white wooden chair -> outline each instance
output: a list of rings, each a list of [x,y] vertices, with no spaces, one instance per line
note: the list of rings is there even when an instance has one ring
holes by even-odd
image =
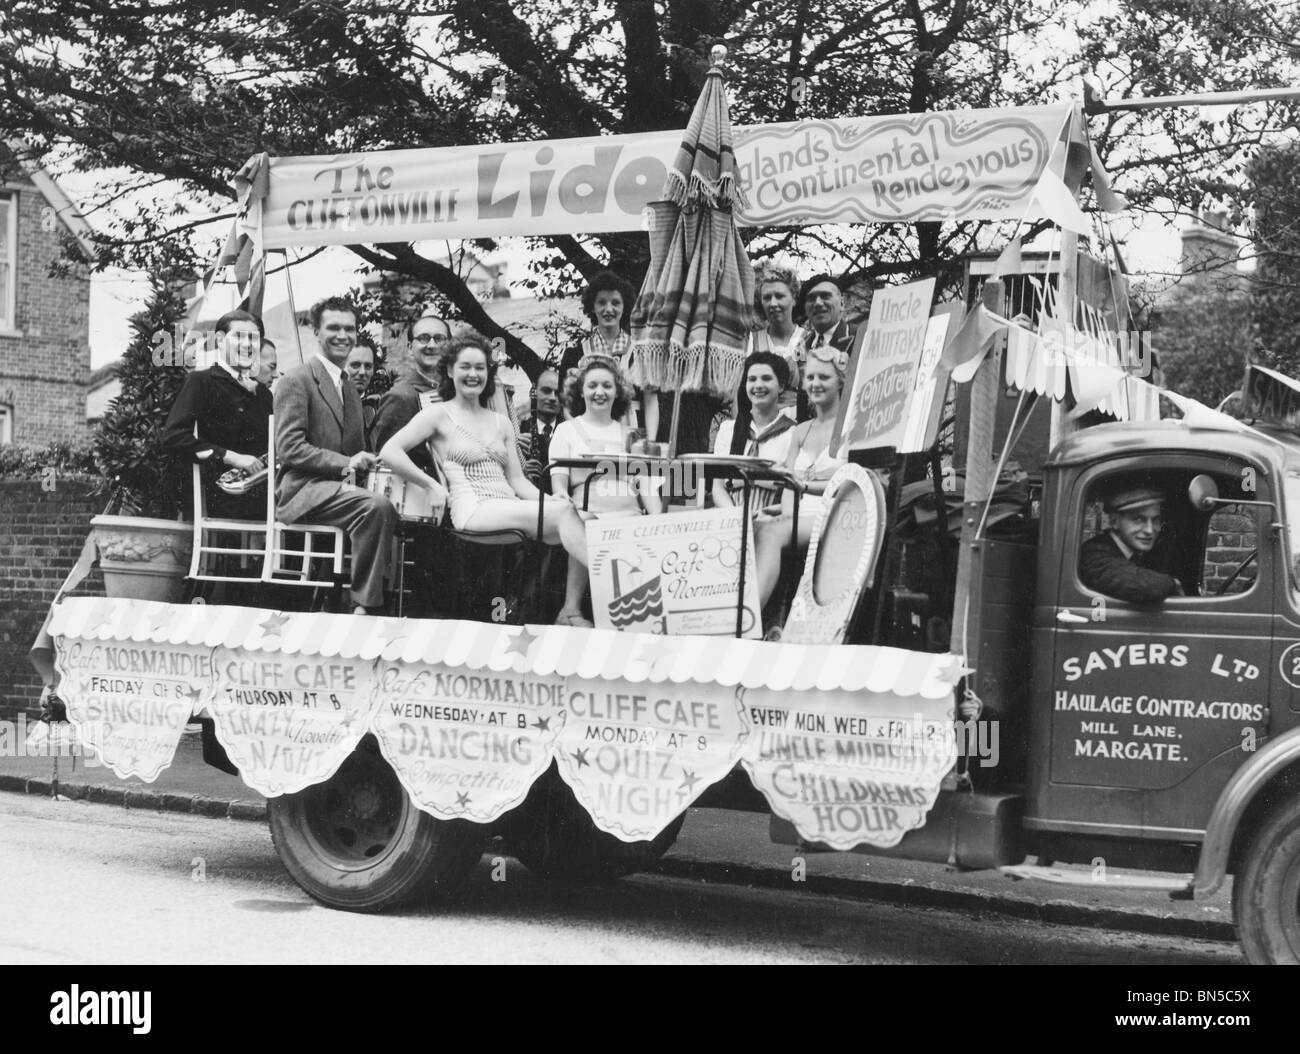
[[[267,546],[262,581],[269,584],[304,586],[314,588],[340,586],[344,580],[345,532],[341,527],[298,522],[287,524],[280,522],[275,515],[276,489],[278,474],[275,446],[275,425],[273,416],[268,419],[269,446],[266,526]],[[313,577],[314,564],[327,562],[329,578]],[[289,543],[295,539],[301,539],[299,547],[295,548]],[[298,567],[286,566],[286,559],[296,562]]]
[[[267,525],[265,521],[257,521],[211,518],[206,515],[206,503],[199,462],[192,464],[193,515],[193,543],[191,563],[187,577],[194,582],[257,582],[263,579],[266,558]],[[233,535],[240,543],[234,547],[225,544]],[[215,557],[209,570],[207,557]],[[231,574],[233,564],[240,572]]]

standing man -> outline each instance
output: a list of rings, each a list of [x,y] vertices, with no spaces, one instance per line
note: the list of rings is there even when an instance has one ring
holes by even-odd
[[[384,557],[398,519],[391,502],[344,480],[375,465],[375,456],[366,450],[362,404],[356,387],[343,372],[357,341],[358,311],[346,298],[332,297],[315,304],[310,314],[320,350],[312,360],[284,375],[274,395],[277,458],[284,469],[277,486],[277,517],[287,525],[300,521],[346,528],[351,542],[351,598],[355,613],[364,614],[382,608]]]
[[[802,374],[808,348],[829,346],[846,354],[850,351],[856,331],[843,319],[843,298],[838,280],[828,274],[818,274],[807,280],[801,288],[799,298],[800,307],[806,321],[803,345],[798,351],[800,390],[798,394],[798,421],[804,421],[811,416],[807,395],[802,390]]]
[[[200,463],[206,516],[213,518],[266,521],[265,492],[259,488],[241,495],[228,494],[215,485],[218,477],[231,467],[249,475],[262,471],[268,447],[267,421],[273,408],[271,392],[256,379],[262,324],[250,313],[238,309],[221,316],[215,327],[219,355],[211,367],[189,373],[176,397],[164,427],[163,443],[172,456]]]
[[[450,328],[445,320],[430,315],[419,318],[409,329],[409,366],[404,374],[383,397],[371,429],[371,446],[377,451],[422,409],[435,402],[441,401],[439,367],[443,350],[450,339]],[[431,457],[423,445],[408,452],[421,471],[432,471]]]

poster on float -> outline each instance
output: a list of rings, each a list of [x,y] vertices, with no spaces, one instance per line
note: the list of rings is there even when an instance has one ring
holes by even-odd
[[[59,694],[84,749],[121,778],[135,777],[150,783],[171,764],[184,729],[211,676],[211,648],[155,642],[83,640],[55,636],[55,663],[59,678]]]
[[[565,679],[506,671],[466,670],[439,664],[382,661],[377,670],[379,705],[371,722],[383,754],[418,807],[441,819],[467,818],[478,822],[492,821],[522,802],[531,786],[551,764],[556,738],[565,724]]]
[[[870,692],[807,691],[796,694],[759,689],[746,691],[745,705],[754,731],[744,751],[744,766],[775,814],[791,822],[804,839],[843,851],[864,844],[880,848],[895,847],[907,832],[922,826],[956,757],[951,695],[937,699]]]
[[[740,579],[741,507],[737,507],[588,521],[587,534],[593,618],[597,628],[674,636],[693,635],[736,635]],[[761,635],[752,532],[748,539],[741,636],[754,637]]]
[[[850,447],[892,447],[901,452],[906,446],[909,407],[913,400],[927,339],[935,280],[931,278],[879,289],[873,293],[867,324],[859,330],[851,356],[837,431],[840,458],[845,458]]]
[[[213,651],[213,684],[205,701],[218,738],[246,784],[268,797],[297,792],[328,779],[357,747],[366,731],[375,700],[373,660],[284,653],[220,646]]]
[[[654,839],[705,790],[733,769],[749,733],[741,689],[696,683],[640,682],[570,677],[568,687],[568,717],[556,747],[559,772],[598,827],[627,842]],[[675,646],[672,642],[646,640],[646,663],[655,663]]]

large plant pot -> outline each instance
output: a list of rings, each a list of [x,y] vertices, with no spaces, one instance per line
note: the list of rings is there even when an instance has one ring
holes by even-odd
[[[91,522],[107,596],[171,602],[181,601],[185,576],[188,571],[192,552],[192,525],[179,521],[111,515],[97,515]]]

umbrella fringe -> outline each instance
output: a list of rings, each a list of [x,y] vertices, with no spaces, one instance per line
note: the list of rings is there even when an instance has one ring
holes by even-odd
[[[720,349],[715,347],[709,357],[710,374],[709,386],[713,393],[723,398],[732,398],[741,384],[743,366],[745,359],[743,352],[730,348]]]
[[[674,168],[668,173],[663,190],[663,198],[680,208],[684,208],[691,204],[702,202],[712,208],[734,210],[744,207],[747,202],[743,189],[731,172],[724,173],[716,180],[708,180],[700,172],[692,172],[688,180]]]
[[[666,390],[670,388],[669,366],[671,357],[670,342],[664,339],[654,339],[635,343],[628,356],[628,362],[625,372],[628,381],[636,387],[644,389]]]

